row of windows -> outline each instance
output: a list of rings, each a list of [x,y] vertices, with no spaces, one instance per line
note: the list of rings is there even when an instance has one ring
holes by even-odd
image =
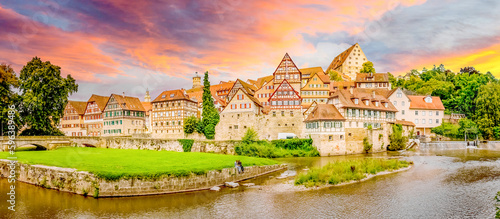
[[[350,117],[361,117],[362,114],[362,117],[366,117],[370,118],[372,117],[377,118],[381,118],[381,111],[371,110],[350,109],[349,109],[347,111],[347,116]],[[395,113],[393,112],[386,112],[386,119],[394,119],[395,117]]]
[[[79,118],[79,116],[66,116],[62,118],[64,119],[62,120],[78,120]]]
[[[85,116],[85,120],[89,120],[102,119],[102,114],[97,114],[99,115],[91,115]]]
[[[239,105],[239,108],[242,109],[247,109],[252,108],[252,107],[251,103],[245,103],[243,104],[231,104],[231,109],[238,109],[238,105]]]
[[[311,103],[315,101],[318,102],[322,102],[320,103],[324,102],[327,102],[328,99],[326,98],[304,98],[303,101],[307,103]]]
[[[71,128],[80,127],[80,124],[62,124],[62,128]],[[82,125],[82,128],[84,128],[84,125]]]
[[[301,104],[300,101],[296,100],[297,101],[272,101],[271,105],[275,106],[278,105],[276,106],[287,105],[299,105]]]
[[[299,74],[293,74],[293,77],[289,77],[292,75],[285,75],[284,74],[283,79],[291,79],[289,78],[295,79],[299,79]],[[276,75],[276,79],[279,80],[281,79],[281,75]]]
[[[427,111],[429,116],[433,116],[433,111]],[[426,116],[426,111],[421,111],[421,115],[424,116]],[[435,111],[435,115],[438,116],[439,116],[439,111]],[[419,115],[419,111],[415,111],[415,115]]]
[[[121,129],[113,129],[109,130],[104,130],[104,134],[119,134],[121,133]]]
[[[421,124],[426,124],[426,119],[421,119]],[[419,124],[420,119],[419,121],[419,119],[415,119],[415,124]],[[435,123],[437,124],[441,123],[439,121],[439,119],[435,119]],[[433,119],[429,119],[429,124],[432,124],[433,123]]]
[[[122,120],[114,120],[112,121],[106,121],[105,120],[104,125],[118,125],[122,124]]]
[[[285,111],[281,111],[280,115],[281,113],[281,116],[285,116]],[[290,116],[293,116],[295,114],[293,113],[295,112],[291,111],[289,112]],[[272,111],[273,117],[277,116],[276,115],[276,111]]]
[[[363,83],[364,84],[366,88],[379,87],[388,87],[388,83]],[[361,85],[362,83],[358,83],[358,86],[361,87],[362,87]]]
[[[302,91],[302,95],[328,95],[328,91]]]
[[[145,113],[144,112],[130,111],[126,110],[124,111],[117,111],[105,112],[105,117],[123,116],[131,116],[140,117],[144,117]]]
[[[323,128],[342,128],[342,122],[336,121],[332,122],[332,121],[328,122],[323,122]],[[306,123],[306,129],[314,129],[319,128],[320,124],[320,122],[309,122],[311,123]]]
[[[322,84],[309,84],[309,86],[307,87],[312,88],[319,88],[324,87],[322,88],[328,88],[328,85],[327,84],[323,84],[323,87],[322,85]],[[316,79],[315,77],[314,79]]]
[[[379,123],[365,123],[363,124],[364,128],[368,128],[370,126],[373,128],[377,129],[381,127],[381,124]]]
[[[184,112],[180,110],[179,111],[175,111],[159,112],[155,112],[153,115],[153,117],[164,117],[162,116],[169,117],[173,117],[177,115],[179,117],[185,114],[185,115],[189,116],[191,115],[195,115],[195,113],[193,112],[186,112],[182,113]]]
[[[181,106],[182,101],[174,101],[176,102],[164,103],[157,103],[153,104],[154,108],[155,109],[162,108],[173,107],[177,106],[177,107]],[[191,102],[187,102],[187,100],[185,105],[189,107],[196,107],[196,104]]]
[[[263,94],[258,94],[258,96],[257,94],[258,98],[269,98],[271,93],[265,93]]]
[[[164,122],[166,123],[162,122],[156,122],[155,121],[154,126],[169,126],[171,124],[173,126],[177,125],[175,124],[180,125],[182,125],[182,121],[172,121],[171,123],[168,121]]]

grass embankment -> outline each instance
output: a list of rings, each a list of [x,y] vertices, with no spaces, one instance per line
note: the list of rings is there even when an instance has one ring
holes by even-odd
[[[388,170],[396,170],[401,168],[408,167],[411,163],[407,161],[394,159],[365,159],[361,160],[357,160],[339,161],[328,164],[322,167],[312,168],[306,173],[302,173],[297,176],[295,180],[295,185],[303,185],[307,187],[317,186],[330,184],[333,185],[354,180],[360,180],[367,177],[368,174],[374,174]]]
[[[270,142],[268,141],[258,141],[247,143],[241,143],[235,146],[235,150],[236,154],[240,155],[256,157],[271,158],[298,157],[310,157],[319,156],[319,152],[317,150],[312,144],[312,139],[289,139],[287,140],[274,140]]]
[[[117,180],[121,178],[128,178],[153,179],[168,175],[173,176],[186,176],[192,173],[200,175],[205,173],[210,170],[220,170],[233,167],[235,160],[241,160],[243,166],[257,166],[278,164],[277,161],[262,158],[204,153],[189,153],[165,151],[139,150],[109,149],[99,148],[60,148],[56,150],[42,151],[20,151],[15,153],[20,163],[37,164],[69,168],[74,168],[81,171],[87,171],[92,173],[101,178],[109,180]],[[0,152],[0,159],[5,159],[9,156],[8,152]]]

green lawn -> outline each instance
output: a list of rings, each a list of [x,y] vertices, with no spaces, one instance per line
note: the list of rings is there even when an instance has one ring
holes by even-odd
[[[302,173],[297,176],[295,180],[295,185],[304,185],[307,187],[324,185],[329,184],[333,185],[354,180],[360,180],[367,177],[367,174],[376,174],[376,173],[388,170],[395,170],[406,167],[407,167],[413,163],[404,160],[390,159],[364,159],[362,160],[355,160],[337,161],[326,165],[322,167],[313,167],[306,173]]]
[[[41,164],[51,166],[74,168],[78,170],[91,172],[102,178],[113,180],[135,177],[140,178],[158,178],[166,175],[181,176],[185,176],[191,173],[199,174],[203,174],[210,170],[220,170],[226,168],[234,167],[235,160],[241,160],[243,166],[266,165],[271,165],[279,163],[270,159],[206,153],[191,153],[164,151],[140,150],[109,149],[97,148],[76,148],[68,147],[55,150],[43,151],[20,151],[15,153],[19,162],[31,164]],[[9,156],[8,152],[0,152],[0,159],[5,159]]]

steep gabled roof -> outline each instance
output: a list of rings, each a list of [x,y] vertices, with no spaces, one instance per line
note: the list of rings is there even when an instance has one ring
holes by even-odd
[[[331,121],[329,120],[345,121],[345,119],[333,104],[318,104],[308,116],[304,121],[305,122],[320,121]]]
[[[195,101],[191,99],[183,89],[179,89],[181,90],[170,90],[164,91],[152,101],[153,103],[156,102],[165,101],[182,100],[186,100],[190,101],[195,102]]]
[[[316,75],[320,78],[320,80],[325,83],[328,84],[330,83],[330,77],[327,75],[319,73],[313,73],[310,78],[313,78],[315,74]]]
[[[87,103],[88,102],[80,101],[73,101],[69,100],[68,103],[69,104],[74,108],[77,113],[77,114],[82,115],[84,114],[86,109]]]
[[[110,98],[114,98],[117,103],[119,104],[122,109],[125,109],[137,111],[145,111],[145,110],[139,98],[135,97],[125,96],[116,94],[112,94]]]
[[[87,102],[95,102],[98,106],[101,112],[103,111],[109,99],[109,96],[103,96],[92,94],[92,95]]]
[[[410,109],[418,109],[437,110],[445,110],[445,108],[441,101],[440,97],[436,96],[431,96],[432,100],[432,102],[428,103],[429,102],[425,102],[425,98],[429,96],[419,96],[407,95],[410,100]]]
[[[375,74],[367,73],[356,73],[356,78],[355,82],[389,82],[389,78],[387,73],[373,73]]]
[[[232,97],[228,102],[227,105],[234,99],[237,93],[241,90],[248,98],[254,102],[257,106],[262,107],[262,106],[259,100],[258,100],[254,97],[246,92],[244,89],[240,88],[238,88],[238,89]]]
[[[291,58],[288,53],[286,53],[283,58],[280,62],[273,74],[273,76],[279,72],[278,71],[285,61],[290,61],[292,65],[287,67],[292,68],[292,70],[286,69],[285,70],[286,72],[291,71],[290,73],[298,73],[300,77],[302,77],[302,73],[301,72],[297,66]],[[278,73],[280,74],[282,74],[283,73]]]
[[[326,71],[327,72],[330,70],[334,70],[338,68],[340,66],[345,62],[349,55],[358,43],[357,43],[353,45],[346,50],[344,51],[334,58],[329,66]]]

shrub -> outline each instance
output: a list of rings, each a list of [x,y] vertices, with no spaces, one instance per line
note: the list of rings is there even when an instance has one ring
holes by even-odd
[[[194,116],[190,116],[184,119],[184,123],[183,127],[185,135],[186,134],[191,134],[196,131],[197,131],[198,123],[198,119]]]
[[[371,124],[370,123],[367,127],[368,130],[372,130],[373,128]]]
[[[400,124],[396,124],[392,125],[392,132],[389,137],[390,143],[388,150],[392,150],[393,151],[397,150],[401,150],[405,148],[408,141],[408,137],[403,135],[402,125]]]
[[[309,138],[310,139],[293,139],[279,140],[275,140],[271,141],[272,144],[279,148],[289,149],[290,150],[297,150],[295,149],[307,150],[307,151],[315,149],[315,147],[313,145],[313,140]]]
[[[373,144],[370,144],[367,137],[366,136],[363,140],[363,147],[366,153],[372,149]]]
[[[252,129],[254,128],[248,128],[245,134],[242,139],[242,142],[246,144],[249,144],[258,141],[258,134]]]
[[[209,125],[208,123],[208,125],[204,127],[204,133],[206,138],[209,139],[214,139],[215,135],[215,125],[210,123]]]
[[[194,142],[194,140],[192,139],[178,139],[179,143],[182,145],[184,153],[185,152],[191,152],[192,146]]]
[[[257,157],[271,158],[290,157],[308,157],[319,156],[319,152],[313,147],[304,147],[308,149],[301,148],[297,149],[290,149],[284,148],[283,144],[282,142],[282,147],[278,147],[274,144],[267,141],[256,141],[258,142],[246,143],[240,143],[235,146],[235,153],[239,155]]]

